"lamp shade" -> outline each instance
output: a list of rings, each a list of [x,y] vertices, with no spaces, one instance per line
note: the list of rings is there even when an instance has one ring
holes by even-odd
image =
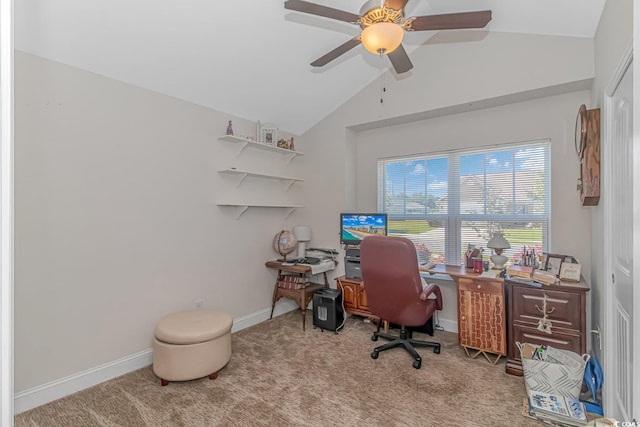
[[[310,241],[311,239],[311,227],[309,226],[304,225],[300,225],[298,226],[294,226],[292,230],[298,242],[303,242]]]
[[[390,22],[378,22],[366,27],[361,34],[361,40],[365,48],[370,52],[376,54],[388,54],[395,50],[401,43],[403,39],[404,31],[400,25]]]
[[[509,260],[506,256],[502,255],[502,251],[511,247],[508,241],[504,237],[502,232],[494,232],[493,235],[487,244],[487,247],[493,249],[495,253],[494,255],[490,256],[490,258],[494,265],[493,269],[500,269],[504,268],[504,264]]]
[[[511,247],[508,241],[504,238],[503,233],[499,232],[495,232],[489,241],[488,240],[487,246],[488,248],[497,249],[507,249],[511,248]]]

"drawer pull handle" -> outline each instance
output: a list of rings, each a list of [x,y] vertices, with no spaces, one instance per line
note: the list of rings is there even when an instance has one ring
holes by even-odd
[[[536,305],[535,304],[536,309],[545,316],[553,313],[554,312],[556,307],[552,307],[551,310],[547,311],[546,310],[543,305],[543,307],[542,309]],[[545,301],[545,307],[546,305],[546,299]]]
[[[552,321],[548,320],[547,316],[555,311],[555,307],[552,307],[550,311],[547,311],[547,296],[545,292],[543,300],[543,307],[542,309],[536,305],[535,306],[538,311],[544,316],[539,320],[537,330],[544,332],[547,334],[552,334]]]

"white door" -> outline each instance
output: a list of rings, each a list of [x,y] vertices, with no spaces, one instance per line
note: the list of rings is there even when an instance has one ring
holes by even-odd
[[[611,229],[604,239],[609,239],[611,276],[605,280],[605,286],[610,287],[612,299],[605,310],[609,310],[608,323],[605,333],[611,337],[610,346],[605,351],[610,363],[605,371],[605,393],[609,396],[605,414],[620,421],[630,421],[639,408],[633,408],[634,348],[633,278],[634,274],[634,218],[633,214],[634,196],[639,197],[634,191],[633,120],[633,95],[632,74],[633,64],[630,64],[612,95],[609,104],[611,110],[609,116],[611,155],[610,165],[611,191],[610,209]]]

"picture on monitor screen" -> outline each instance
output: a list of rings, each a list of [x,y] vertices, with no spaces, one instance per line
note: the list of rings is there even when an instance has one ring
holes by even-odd
[[[370,235],[380,235],[385,236],[387,233],[387,214],[381,213],[361,214],[363,213],[343,213],[340,215],[341,229],[341,243],[345,245],[359,245],[364,238]]]

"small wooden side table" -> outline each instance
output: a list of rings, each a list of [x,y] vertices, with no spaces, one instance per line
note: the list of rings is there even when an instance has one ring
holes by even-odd
[[[283,297],[291,298],[297,302],[302,313],[302,320],[303,332],[305,329],[306,309],[312,298],[314,293],[323,288],[329,288],[327,273],[329,269],[322,272],[324,277],[324,283],[314,283],[307,280],[308,276],[313,274],[311,265],[303,264],[288,265],[279,261],[266,261],[265,267],[278,270],[276,280],[274,287],[271,312],[270,319],[272,319],[276,302]],[[335,265],[333,263],[332,270]]]
[[[485,277],[462,266],[436,264],[425,271],[431,274],[441,274],[450,275],[457,285],[458,319],[458,340],[468,357],[475,358],[481,354],[492,364],[497,364],[501,357],[507,355],[506,313],[505,308],[504,281],[500,277]]]

